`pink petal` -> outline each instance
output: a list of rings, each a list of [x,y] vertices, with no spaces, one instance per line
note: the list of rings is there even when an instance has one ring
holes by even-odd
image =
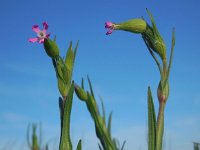
[[[29,38],[28,41],[33,43],[38,41],[38,38]]]
[[[106,34],[107,35],[108,35],[112,34],[113,30],[113,29],[109,30],[108,30]]]
[[[44,38],[43,38],[38,41],[40,43],[44,43]]]
[[[39,26],[37,25],[33,25],[32,28],[33,31],[37,33],[40,32]]]
[[[45,29],[44,29],[42,31],[45,35],[47,30]]]
[[[46,31],[48,29],[48,25],[47,22],[43,22],[43,27]]]
[[[105,24],[105,28],[111,28],[113,24],[112,22],[106,22]]]

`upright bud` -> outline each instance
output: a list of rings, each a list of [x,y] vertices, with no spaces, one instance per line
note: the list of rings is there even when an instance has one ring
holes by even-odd
[[[52,58],[55,58],[59,56],[59,49],[55,41],[52,40],[48,38],[45,38],[44,41],[44,48],[48,56]]]
[[[77,95],[80,100],[85,101],[88,99],[87,92],[83,91],[85,90],[76,85],[75,88],[76,95]]]
[[[165,104],[167,100],[169,95],[169,83],[168,82],[163,86],[165,87],[162,87],[161,82],[160,80],[160,82],[157,89],[157,95],[159,102],[160,103],[164,102]]]

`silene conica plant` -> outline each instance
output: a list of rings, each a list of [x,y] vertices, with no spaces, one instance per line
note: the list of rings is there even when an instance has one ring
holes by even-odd
[[[101,114],[93,91],[92,84],[88,76],[87,79],[89,86],[89,90],[85,90],[84,85],[84,80],[82,79],[81,85],[76,84],[72,79],[72,75],[73,71],[76,54],[78,47],[78,42],[74,49],[71,41],[70,43],[65,57],[61,57],[59,52],[59,48],[56,42],[56,38],[50,40],[50,35],[47,31],[49,25],[45,22],[43,22],[43,28],[41,31],[38,25],[33,25],[32,30],[38,35],[34,38],[30,38],[29,41],[33,43],[37,42],[43,44],[44,49],[46,53],[50,58],[52,62],[55,72],[57,80],[58,86],[59,91],[61,96],[59,97],[60,121],[60,137],[59,150],[72,150],[73,148],[70,135],[70,120],[73,98],[74,90],[78,97],[82,102],[86,104],[88,110],[94,123],[96,135],[98,138],[100,143],[98,145],[100,150],[123,150],[125,145],[125,141],[120,145],[117,139],[112,137],[111,130],[112,112],[109,116],[107,121],[106,117],[105,108],[101,98],[101,106],[102,112]],[[148,103],[148,150],[162,150],[162,145],[164,130],[164,119],[165,109],[169,94],[169,78],[173,55],[174,51],[175,41],[175,32],[173,29],[172,36],[172,40],[169,61],[167,58],[167,52],[165,43],[157,28],[153,17],[151,13],[147,9],[147,12],[150,18],[151,24],[149,24],[143,18],[139,18],[133,19],[120,23],[105,22],[105,28],[108,29],[106,34],[109,35],[116,30],[121,30],[130,32],[136,34],[140,34],[148,50],[154,61],[155,61],[160,73],[160,78],[158,84],[157,92],[157,96],[159,104],[158,114],[155,113],[154,103],[150,87],[148,87],[147,97]],[[76,146],[76,150],[81,150],[83,146],[80,139]]]

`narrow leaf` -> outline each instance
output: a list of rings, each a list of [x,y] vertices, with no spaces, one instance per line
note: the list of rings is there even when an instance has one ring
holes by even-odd
[[[79,140],[76,150],[82,150],[82,140]]]
[[[162,86],[163,87],[165,87],[166,83],[167,84],[169,77],[172,64],[173,57],[174,53],[175,41],[175,29],[173,29],[172,33],[172,37],[171,48],[170,57],[169,64],[167,70],[167,75],[165,80],[163,81]]]
[[[89,78],[89,76],[87,76],[90,89],[90,92],[94,98],[94,94],[91,82]]]
[[[108,127],[108,132],[111,139],[111,128],[112,116],[112,111],[109,115],[108,121],[108,125],[107,129]]]
[[[146,8],[146,10],[150,18],[154,32],[156,32],[157,35],[160,35],[157,29],[156,24],[152,15],[150,11]]]
[[[29,132],[30,134],[30,124],[28,124],[26,138],[27,136],[27,142],[30,149],[31,149],[32,146],[30,142],[30,138],[28,137],[30,137]]]
[[[104,105],[102,97],[100,97],[101,104],[102,110],[102,114],[104,122],[106,122],[106,114]]]
[[[70,45],[67,52],[65,60],[65,64],[68,70],[70,70],[71,73],[73,69],[74,59],[74,53],[72,47],[72,42],[70,42]]]
[[[60,115],[61,127],[61,133],[62,133],[63,119],[63,111],[64,113],[63,107],[64,109],[63,101],[61,97],[59,97],[59,102],[58,100],[59,104]]]
[[[75,48],[74,53],[74,62],[75,60],[75,59],[77,51],[79,45],[79,41],[78,41]]]
[[[84,79],[82,77],[81,86],[83,90],[84,88]]]
[[[172,37],[171,50],[169,64],[167,74],[167,80],[169,76],[172,63],[174,53],[175,41],[175,29],[173,29],[172,33]]]
[[[103,149],[99,143],[98,144],[99,150],[103,150]]]
[[[121,150],[125,150],[124,149],[126,142],[125,140],[122,145]]]
[[[154,106],[153,100],[150,87],[148,87],[148,150],[155,150],[156,144],[156,118]]]

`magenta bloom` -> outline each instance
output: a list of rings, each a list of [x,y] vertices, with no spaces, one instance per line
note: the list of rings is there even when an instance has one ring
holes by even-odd
[[[106,35],[108,35],[112,33],[115,29],[114,26],[116,25],[111,22],[106,22],[105,24],[105,28],[109,30],[106,32]]]
[[[48,24],[45,22],[43,22],[43,30],[40,30],[40,29],[38,25],[34,25],[32,26],[32,30],[37,33],[37,37],[33,38],[29,38],[28,41],[34,43],[34,42],[43,43],[45,38],[47,38],[51,35],[48,33],[47,35]]]

